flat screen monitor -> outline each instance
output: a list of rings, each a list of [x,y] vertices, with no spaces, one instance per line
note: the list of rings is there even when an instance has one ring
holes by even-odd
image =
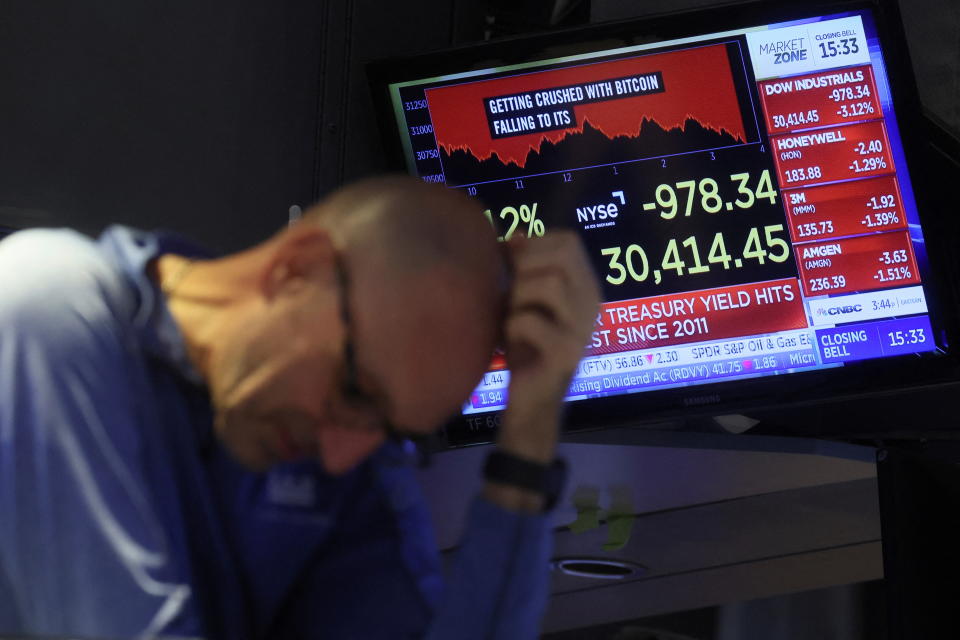
[[[559,229],[573,229],[581,236],[604,293],[594,332],[567,394],[572,415],[584,425],[618,416],[626,419],[701,406],[789,401],[922,380],[949,351],[951,316],[943,311],[946,293],[934,285],[935,257],[929,242],[937,211],[922,211],[918,176],[923,169],[907,129],[916,109],[915,89],[906,63],[893,72],[892,56],[906,55],[885,1],[823,5],[765,3],[607,26],[374,65],[371,73],[390,139],[409,173],[478,198],[502,241],[515,235],[542,236]],[[488,424],[508,400],[509,369],[499,357],[463,407],[464,423],[474,429]]]

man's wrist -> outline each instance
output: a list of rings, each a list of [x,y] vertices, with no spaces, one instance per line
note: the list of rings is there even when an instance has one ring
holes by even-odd
[[[523,510],[549,510],[555,505],[566,483],[567,469],[565,462],[561,459],[555,459],[547,464],[511,454],[497,448],[488,455],[483,472],[488,483],[487,495],[492,491]]]
[[[533,400],[531,394],[520,394],[512,398],[503,415],[497,438],[495,452],[546,468],[555,463],[562,405],[561,401]],[[503,479],[487,477],[483,495],[492,502],[508,510],[541,513],[547,505],[547,496],[542,492],[523,487]]]
[[[525,437],[525,434],[519,434],[515,437],[501,432],[496,444],[498,449],[514,456],[543,464],[548,464],[556,458],[557,436],[537,438]]]
[[[560,413],[559,408],[541,412],[522,414],[508,407],[503,417],[496,443],[497,447],[507,453],[544,464],[548,464],[555,459],[560,423]]]

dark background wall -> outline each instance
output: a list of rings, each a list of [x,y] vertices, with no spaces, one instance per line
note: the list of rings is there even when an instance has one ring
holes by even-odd
[[[343,182],[384,169],[363,69],[365,61],[479,40],[486,32],[513,33],[542,28],[552,17],[535,3],[420,0],[398,4],[373,0],[205,0],[166,3],[159,0],[1,0],[0,5],[0,226],[69,225],[93,234],[111,222],[181,230],[220,250],[233,250],[256,242],[286,223],[290,205],[304,206]],[[904,3],[925,97],[960,129],[960,78],[955,65],[960,53],[960,11],[955,0],[921,0]],[[611,2],[584,2],[556,2],[554,20],[563,7],[578,7],[582,19],[602,20],[663,10],[661,1]],[[496,15],[500,20],[492,26],[485,16]]]
[[[144,0],[104,1],[3,0],[0,4],[0,225],[68,224],[93,234],[110,222],[183,230],[224,251],[260,240],[286,222],[291,204],[305,205],[345,179],[379,170],[376,132],[360,67],[363,60],[449,45],[458,35],[451,27],[462,13],[455,2],[384,3],[371,0],[191,0],[187,3]]]

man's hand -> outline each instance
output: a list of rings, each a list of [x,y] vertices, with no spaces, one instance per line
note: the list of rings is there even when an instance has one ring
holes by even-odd
[[[563,399],[577,365],[582,357],[595,322],[599,300],[599,288],[580,240],[572,231],[556,231],[542,239],[521,239],[507,244],[514,273],[514,280],[510,294],[504,332],[507,362],[511,375],[508,406],[504,415],[498,445],[516,455],[544,463],[553,461]]]
[[[599,288],[579,238],[573,232],[557,231],[544,238],[528,240],[522,237],[507,244],[514,273],[504,330],[507,362],[511,374],[508,405],[501,424],[497,445],[502,450],[528,460],[548,464],[554,460],[563,399],[594,325],[599,301]],[[488,482],[484,491],[486,498],[507,509],[537,512],[543,509],[543,496],[511,485]]]

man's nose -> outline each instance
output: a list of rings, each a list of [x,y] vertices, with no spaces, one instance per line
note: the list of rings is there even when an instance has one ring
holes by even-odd
[[[353,469],[382,445],[386,438],[382,431],[376,430],[351,429],[337,426],[330,426],[326,425],[317,430],[317,439],[319,446],[320,458],[326,472],[332,475],[341,475]]]

